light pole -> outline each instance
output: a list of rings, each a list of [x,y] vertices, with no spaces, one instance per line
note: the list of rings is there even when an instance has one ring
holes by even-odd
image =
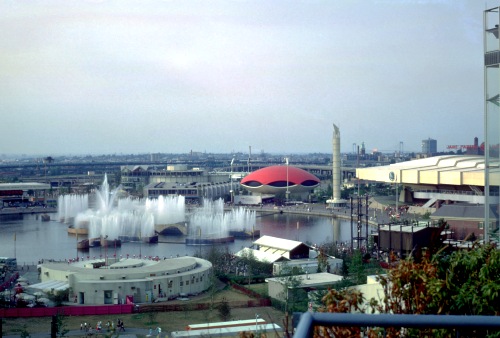
[[[259,314],[255,314],[255,330],[256,334],[258,330],[257,324],[258,326],[258,322]]]
[[[398,187],[397,174],[395,178],[396,194],[396,216],[397,218],[399,214],[398,203],[398,198],[399,200],[398,193]]]
[[[289,165],[289,158],[287,157],[285,158],[286,164],[286,170],[287,174],[286,181],[287,186],[286,187],[286,205],[288,205],[289,199],[289,169],[288,171]]]
[[[105,265],[107,268],[107,249],[108,243],[107,241],[108,235],[105,235],[104,237],[105,253]]]
[[[233,187],[233,168],[234,158],[232,158],[231,162],[230,166],[231,165],[230,183],[230,192],[231,204],[232,206],[234,202],[233,199],[233,192],[234,194]]]

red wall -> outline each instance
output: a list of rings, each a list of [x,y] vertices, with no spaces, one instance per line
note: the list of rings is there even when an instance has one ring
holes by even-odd
[[[102,315],[125,314],[130,314],[133,310],[133,304],[127,304],[125,305],[116,305],[94,306],[75,306],[63,307],[41,308],[22,308],[0,309],[0,317],[8,318],[19,317],[42,317],[55,315],[59,314],[75,316],[90,315]]]

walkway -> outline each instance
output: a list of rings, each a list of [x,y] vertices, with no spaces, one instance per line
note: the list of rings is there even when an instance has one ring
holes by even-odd
[[[111,336],[107,336],[107,332],[102,332],[97,334],[95,333],[90,336],[85,334],[85,332],[80,330],[71,330],[64,336],[88,337],[111,337],[130,338],[136,338],[137,335],[149,337],[157,337],[153,332],[153,336],[149,336],[149,329],[131,328],[127,328],[125,332],[117,332]],[[30,337],[35,338],[45,338],[50,337],[50,332],[40,333],[30,333]],[[3,338],[13,338],[22,337],[19,333],[18,335],[4,335]],[[165,337],[164,333],[161,337]]]

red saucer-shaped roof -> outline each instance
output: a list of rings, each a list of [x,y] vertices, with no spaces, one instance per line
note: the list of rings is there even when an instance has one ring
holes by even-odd
[[[300,187],[307,190],[315,188],[321,181],[315,176],[304,170],[291,166],[270,166],[251,173],[241,180],[240,184],[249,189],[256,190],[263,190],[259,188],[267,187],[280,190],[284,188],[293,186]],[[287,176],[288,178],[288,185],[287,182]]]

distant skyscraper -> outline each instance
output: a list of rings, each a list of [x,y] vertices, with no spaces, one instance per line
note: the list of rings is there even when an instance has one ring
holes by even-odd
[[[421,152],[425,154],[433,154],[437,153],[437,141],[434,139],[429,138],[425,140],[422,140],[422,150]]]

